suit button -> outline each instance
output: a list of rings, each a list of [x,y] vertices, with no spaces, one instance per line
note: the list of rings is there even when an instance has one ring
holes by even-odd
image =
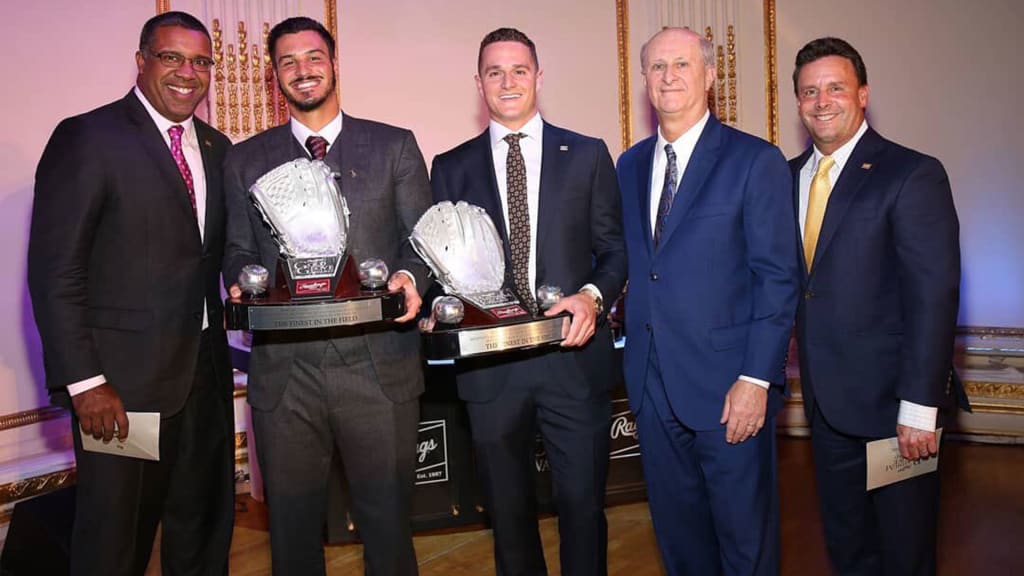
[[[815,293],[811,290],[807,290],[804,295],[806,299],[810,299],[815,297]]]
[[[648,333],[649,332],[651,331],[651,327],[649,323],[645,323],[645,329]]]
[[[653,281],[657,281],[659,278],[658,274],[653,272],[651,273],[650,274],[650,280]]]

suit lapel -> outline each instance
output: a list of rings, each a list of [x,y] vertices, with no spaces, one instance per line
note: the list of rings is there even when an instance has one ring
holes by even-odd
[[[799,224],[802,207],[800,201],[800,172],[812,154],[814,148],[808,148],[803,154],[789,162],[793,184],[792,189],[794,216],[794,221],[796,224],[797,244],[800,249],[800,257],[798,258],[802,277],[806,279],[807,275],[807,268],[803,250],[803,236]]]
[[[852,152],[830,194],[827,205],[811,269],[811,275],[827,251],[829,246],[843,220],[848,208],[862,188],[870,173],[868,168],[879,151],[882,143],[881,137],[869,128],[864,134]]]
[[[222,200],[221,174],[220,169],[214,170],[215,161],[213,157],[214,145],[207,126],[195,118],[194,122],[202,159],[206,185],[206,194],[203,242],[205,247],[210,238],[211,223],[220,221],[222,217],[223,198]]]
[[[139,147],[144,150],[158,170],[159,180],[167,185],[153,187],[160,190],[172,195],[172,202],[194,219],[193,212],[186,184],[178,169],[167,145],[162,135],[143,105],[132,91],[126,97],[124,101],[129,121],[137,127]],[[198,228],[196,228],[196,239],[199,240]]]
[[[721,125],[713,115],[710,116],[689,160],[686,169],[681,178],[673,205],[663,231],[661,239],[661,246],[665,245],[696,199],[703,191],[703,185],[719,158],[723,133]]]
[[[571,152],[563,140],[563,131],[544,122],[543,129],[543,142],[541,172],[539,186],[538,209],[535,253],[537,257],[537,278],[541,277],[540,272],[542,268],[540,247],[544,245],[547,231],[553,226],[557,226],[560,219],[565,216],[557,213],[558,207],[558,197],[564,188],[564,182],[567,172],[566,166]]]
[[[637,197],[642,230],[646,246],[649,254],[654,252],[653,241],[653,232],[650,221],[651,189],[654,149],[657,139],[656,135],[642,142],[637,150],[638,162],[634,176],[635,188],[638,192]]]

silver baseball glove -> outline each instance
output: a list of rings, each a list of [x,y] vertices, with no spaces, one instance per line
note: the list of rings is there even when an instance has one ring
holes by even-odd
[[[461,201],[454,205],[446,200],[433,206],[419,219],[409,240],[415,250],[430,268],[447,293],[465,295],[500,291],[504,281],[505,269],[503,246],[495,226],[484,209]]]
[[[329,167],[323,161],[300,158],[281,165],[264,174],[250,189],[251,198],[269,226],[283,254],[289,258],[323,256],[343,254],[346,248],[349,223],[349,210]]]

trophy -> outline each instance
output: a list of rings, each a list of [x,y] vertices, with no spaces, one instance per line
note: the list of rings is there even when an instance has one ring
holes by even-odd
[[[301,158],[283,164],[263,175],[249,190],[251,199],[269,227],[280,252],[274,286],[269,286],[269,271],[262,266],[253,264],[244,266],[237,279],[244,296],[226,300],[225,311],[228,329],[259,330],[307,329],[360,324],[393,319],[405,314],[404,295],[401,291],[390,293],[385,290],[389,273],[383,260],[372,258],[356,264],[348,252],[349,210],[329,167],[321,161]]]
[[[432,306],[436,322],[433,331],[424,334],[424,351],[426,358],[433,360],[455,359],[555,344],[563,340],[562,328],[568,313],[549,317],[532,315],[505,286],[505,262],[502,242],[492,221],[482,208],[463,202],[455,204],[445,201],[432,206],[418,221],[410,238],[411,245],[429,267],[447,295],[437,299]],[[557,287],[543,286],[538,289],[537,302],[542,311],[554,305],[562,295]]]

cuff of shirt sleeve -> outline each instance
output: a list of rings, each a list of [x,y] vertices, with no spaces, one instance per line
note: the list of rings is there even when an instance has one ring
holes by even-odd
[[[96,376],[67,385],[68,392],[71,396],[75,396],[106,383],[105,377],[101,374]]]
[[[897,418],[898,424],[931,432],[935,431],[938,411],[937,407],[924,406],[901,399]]]
[[[417,286],[416,277],[409,271],[405,269],[400,269],[395,272],[396,275],[400,273],[406,275],[410,280],[415,289]]]
[[[769,389],[771,384],[767,381],[756,378],[744,375],[740,375],[737,379],[754,384],[765,389]]]
[[[594,284],[588,283],[581,287],[579,291],[582,292],[592,292],[593,295],[603,300],[603,296],[600,290]]]

